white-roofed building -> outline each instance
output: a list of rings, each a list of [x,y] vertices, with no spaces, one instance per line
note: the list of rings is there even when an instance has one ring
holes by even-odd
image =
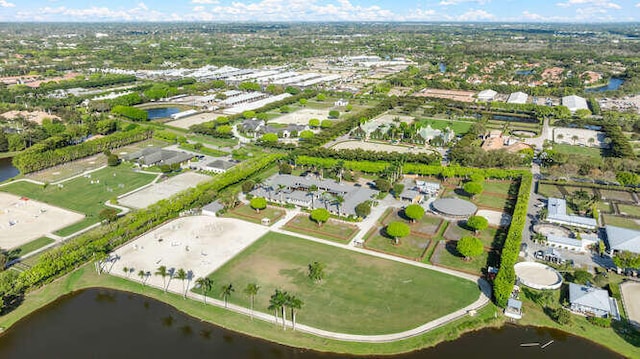
[[[640,254],[640,231],[615,226],[607,225],[605,228],[607,236],[608,247],[611,253],[622,251],[627,251]]]
[[[528,96],[526,93],[522,92],[514,92],[516,93],[511,93],[508,98],[507,103],[518,104],[524,104],[527,102]]]
[[[548,198],[548,212],[546,220],[549,222],[583,228],[594,229],[597,227],[596,219],[567,214],[566,202],[564,199],[554,198]]]
[[[577,284],[573,283],[569,283],[569,299],[571,311],[589,316],[604,317],[610,317],[619,320],[620,318],[617,303],[614,298],[610,297],[608,291],[601,289]]]
[[[588,111],[588,107],[586,99],[575,95],[569,95],[571,96],[566,96],[562,98],[562,105],[565,106],[573,113],[581,109],[587,109]]]
[[[478,101],[488,102],[494,100],[497,93],[496,91],[489,89],[482,91],[478,93],[477,97]]]

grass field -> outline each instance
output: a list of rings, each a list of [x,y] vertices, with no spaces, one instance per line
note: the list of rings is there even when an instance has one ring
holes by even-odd
[[[638,221],[631,219],[609,215],[603,215],[603,218],[606,225],[610,225],[638,230],[640,230],[640,224]]]
[[[276,233],[268,233],[209,277],[219,286],[229,282],[239,289],[229,300],[233,303],[249,307],[250,299],[241,293],[241,289],[253,281],[262,287],[255,300],[256,310],[267,312],[269,298],[277,287],[299,296],[306,303],[298,315],[298,322],[328,330],[347,333],[368,334],[394,333],[416,327],[471,303],[478,298],[478,290],[475,283],[451,276],[330,246]],[[315,261],[326,264],[324,281],[314,284],[307,276],[307,265]]]
[[[594,158],[598,158],[602,157],[602,151],[598,148],[580,146],[565,144],[561,144],[557,143],[553,145],[553,150],[557,151],[557,152],[566,154],[571,155],[579,155],[586,156]]]
[[[8,250],[7,253],[10,259],[18,258],[34,251],[54,242],[54,240],[50,238],[46,237],[39,238],[24,244],[18,247]]]
[[[221,147],[231,147],[235,146],[239,141],[235,138],[218,138],[210,136],[198,134],[191,134],[186,137],[190,140],[208,144]]]
[[[600,190],[601,195],[603,198],[621,201],[634,201],[633,196],[628,192],[624,191],[604,190]]]
[[[632,216],[640,217],[640,206],[626,205],[622,204],[618,204],[619,211],[626,214]]]
[[[455,241],[446,241],[448,242],[440,241],[432,257],[432,262],[437,265],[441,265],[447,267],[457,269],[471,273],[482,274],[482,269],[486,267],[489,254],[486,250],[479,256],[467,261],[459,254],[455,248]]]
[[[479,206],[487,207],[501,211],[506,208],[510,212],[514,204],[513,201],[508,198],[499,196],[489,193],[482,193],[475,196],[472,200],[472,202]]]
[[[418,221],[414,223],[410,223],[408,218],[404,217],[403,211],[392,208],[392,213],[385,213],[381,219],[383,225],[387,225],[392,222],[397,221],[407,222],[410,226],[413,233],[417,232],[426,235],[434,235],[443,222],[443,219],[435,216],[429,215],[425,215]]]
[[[91,178],[80,177],[63,183],[63,187],[51,185],[45,187],[27,182],[15,182],[0,188],[0,191],[12,193],[85,214],[87,218],[73,225],[77,230],[99,221],[98,216],[99,212],[105,208],[104,203],[110,199],[133,190],[151,182],[155,177],[155,175],[134,172],[130,167],[123,164],[116,167],[110,167],[91,173]],[[101,181],[92,185],[91,181]]]
[[[312,221],[308,215],[298,215],[289,221],[284,227],[286,230],[297,233],[308,235],[341,243],[346,243],[352,239],[358,231],[358,227],[354,225],[344,223],[331,219],[319,227],[316,222]]]
[[[474,231],[466,228],[463,221],[459,221],[450,223],[447,229],[444,234],[444,238],[448,240],[452,240],[456,241],[465,236],[474,236],[480,239],[485,247],[492,247],[495,241],[500,244],[502,243],[502,239],[497,239],[496,236],[504,236],[504,230],[502,231],[497,228],[493,227],[489,227],[483,231],[479,231],[478,234],[474,234]]]
[[[284,210],[272,207],[268,207],[264,209],[257,212],[248,205],[241,205],[225,213],[224,216],[234,218],[245,220],[254,223],[261,224],[263,218],[267,218],[270,220],[270,224],[273,224],[279,219],[286,214]]]
[[[563,194],[562,193],[556,185],[539,183],[537,192],[541,195],[548,198],[552,197],[557,198],[563,198]]]
[[[429,118],[427,119],[423,119],[418,122],[425,126],[430,125],[434,129],[444,129],[447,127],[451,128],[455,133],[456,135],[460,134],[464,134],[468,132],[474,123],[465,121],[444,120],[438,119]]]
[[[484,192],[487,192],[499,194],[506,196],[508,196],[510,187],[511,187],[512,182],[510,181],[485,181],[483,184],[484,188]]]
[[[416,260],[420,260],[423,255],[430,244],[431,240],[425,237],[413,235],[401,238],[398,244],[394,244],[392,240],[388,237],[383,235],[379,229],[371,235],[365,242],[365,247],[367,248]]]

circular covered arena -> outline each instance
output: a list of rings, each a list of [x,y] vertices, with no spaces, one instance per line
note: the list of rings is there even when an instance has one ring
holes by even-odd
[[[520,283],[528,287],[539,290],[552,290],[559,289],[562,283],[562,277],[558,271],[551,267],[538,262],[520,262],[515,265],[514,268],[516,275]]]
[[[465,218],[470,216],[477,212],[477,206],[471,202],[453,197],[455,198],[443,198],[435,200],[431,205],[433,210],[444,215],[452,217],[456,217]]]

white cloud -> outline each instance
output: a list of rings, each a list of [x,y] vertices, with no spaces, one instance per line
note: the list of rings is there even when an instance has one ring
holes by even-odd
[[[522,12],[522,18],[529,21],[542,21],[548,19],[540,14],[532,13],[526,10]]]
[[[557,6],[566,8],[573,6],[581,6],[598,7],[603,8],[614,9],[618,10],[623,8],[616,3],[612,2],[608,0],[569,0],[565,2],[556,3]]]
[[[640,9],[640,3],[638,3],[634,6],[637,7],[639,7]]]
[[[457,21],[471,21],[492,20],[496,19],[494,15],[484,10],[479,9],[474,11],[473,9],[453,18]]]
[[[0,7],[4,8],[15,7],[15,4],[8,2],[5,0],[0,0]]]
[[[462,3],[472,2],[481,5],[483,5],[488,3],[492,0],[441,0],[439,3],[440,6],[451,6],[458,5]]]
[[[219,0],[192,0],[191,3],[196,4],[215,4],[213,5],[219,4]]]
[[[54,7],[46,7],[38,9],[37,14],[29,12],[19,12],[15,15],[22,20],[33,20],[42,21],[63,19],[73,21],[154,21],[173,20],[168,18],[160,12],[148,8],[148,6],[141,2],[132,8],[115,10],[105,6],[102,7],[94,6],[87,8],[68,8],[64,6]]]

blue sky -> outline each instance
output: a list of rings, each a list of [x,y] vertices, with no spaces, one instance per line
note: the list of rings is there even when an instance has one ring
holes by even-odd
[[[514,21],[537,22],[617,22],[640,21],[640,0],[367,0],[167,0],[94,0],[90,1],[76,0],[0,0],[0,21]]]

